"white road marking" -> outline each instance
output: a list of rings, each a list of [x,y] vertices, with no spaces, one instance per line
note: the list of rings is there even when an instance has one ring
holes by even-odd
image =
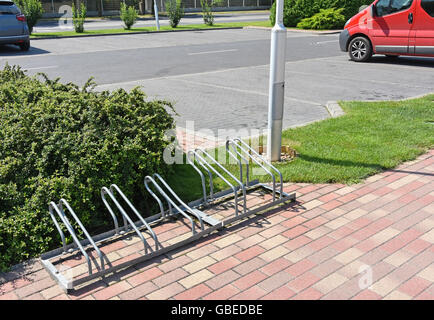
[[[216,53],[231,52],[238,51],[238,49],[229,49],[227,50],[220,50],[212,51],[200,52],[192,53],[188,53],[188,55],[193,55],[210,54]]]
[[[325,41],[315,42],[315,44],[319,44],[330,43],[336,43],[340,41],[338,40],[327,40],[329,41]]]
[[[25,68],[22,68],[29,71],[30,70],[46,69],[58,68],[58,66],[44,66],[42,67]]]

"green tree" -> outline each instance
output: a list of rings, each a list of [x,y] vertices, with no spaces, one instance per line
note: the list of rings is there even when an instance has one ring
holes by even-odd
[[[184,9],[182,6],[182,0],[169,0],[165,2],[166,8],[166,9],[170,23],[170,24],[172,28],[176,28],[178,25],[181,19],[184,15]]]
[[[39,19],[41,18],[44,11],[43,10],[41,2],[38,0],[18,0],[16,3],[26,17],[27,24],[29,29],[29,32],[32,33],[33,32],[33,28],[36,24]]]
[[[124,29],[130,30],[131,28],[136,22],[138,15],[138,13],[136,9],[132,6],[128,6],[123,2],[120,7],[120,16],[125,25]]]
[[[84,24],[86,16],[87,13],[85,4],[83,3],[80,4],[80,9],[76,8],[74,2],[72,6],[73,18],[73,24],[74,28],[77,33],[83,33],[84,31]]]

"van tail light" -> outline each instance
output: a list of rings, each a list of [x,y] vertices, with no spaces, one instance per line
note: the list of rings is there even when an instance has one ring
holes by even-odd
[[[18,14],[17,16],[16,14],[16,18],[18,21],[22,21],[25,22],[26,20],[26,18],[24,14]]]

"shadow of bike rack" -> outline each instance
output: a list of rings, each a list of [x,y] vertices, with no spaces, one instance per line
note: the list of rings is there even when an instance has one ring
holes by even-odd
[[[283,181],[281,172],[264,159],[246,143],[240,139],[232,139],[226,141],[226,150],[228,154],[239,166],[239,178],[232,174],[204,149],[195,149],[187,152],[187,161],[197,172],[201,178],[203,194],[202,198],[186,204],[179,197],[161,176],[157,174],[145,177],[144,182],[145,189],[158,204],[160,209],[160,213],[145,218],[134,206],[118,186],[113,184],[108,188],[104,186],[101,190],[101,198],[113,221],[114,229],[92,237],[88,232],[73,210],[65,199],[61,199],[58,204],[50,201],[49,208],[49,213],[62,241],[62,247],[46,253],[41,256],[42,265],[66,293],[77,286],[145,261],[186,245],[230,224],[286,202],[295,200],[295,194],[288,194],[283,191]],[[143,245],[136,258],[113,265],[109,258],[99,248],[105,244],[115,242],[136,234]],[[186,234],[180,241],[163,246],[153,228],[172,219],[184,219],[188,224],[191,234]],[[58,260],[65,256],[73,253],[80,254],[84,257],[87,265],[87,272],[77,277],[66,275],[56,268],[54,260]],[[233,212],[227,217],[220,219],[206,213],[207,209],[212,208],[218,203],[227,202],[233,200]],[[257,180],[249,181],[249,163],[257,164],[272,180],[271,186],[261,183]],[[258,189],[271,194],[271,200],[264,204],[253,208],[249,208],[247,196]],[[218,176],[230,189],[214,193],[213,188],[213,176]],[[72,239],[72,243],[67,245],[65,235],[56,217],[55,212]],[[120,225],[114,210],[118,211],[124,224]],[[72,225],[66,214],[70,214],[76,222]],[[208,193],[204,171],[208,175],[209,185]],[[79,235],[85,239],[80,240]]]

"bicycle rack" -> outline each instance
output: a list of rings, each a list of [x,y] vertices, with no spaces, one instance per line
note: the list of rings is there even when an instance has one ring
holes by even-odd
[[[183,202],[162,177],[156,173],[151,176],[146,176],[144,180],[144,188],[158,204],[160,212],[152,216],[144,218],[117,185],[113,184],[108,188],[104,186],[101,190],[101,198],[113,221],[114,229],[91,237],[73,210],[65,199],[61,199],[58,204],[50,201],[49,212],[62,241],[62,247],[46,253],[41,256],[42,265],[66,292],[81,284],[150,259],[183,246],[237,221],[288,201],[295,200],[295,194],[288,194],[283,191],[283,181],[281,173],[270,163],[264,159],[246,143],[240,139],[231,139],[226,141],[226,150],[229,156],[238,163],[240,173],[238,178],[230,172],[205,150],[197,149],[187,152],[187,162],[194,168],[201,178],[203,197],[187,204]],[[138,237],[143,245],[143,250],[139,249],[135,257],[127,261],[111,261],[103,251],[104,246],[135,235]],[[185,233],[180,241],[163,245],[160,241],[153,228],[173,218],[182,219],[183,223],[190,228],[191,234]],[[65,275],[54,265],[76,253],[81,254],[87,264],[87,272],[76,277]],[[265,204],[248,209],[247,195],[259,189],[272,194],[272,199]],[[227,218],[217,218],[205,211],[229,199],[233,199],[233,211]],[[272,179],[272,186],[261,183],[257,180],[250,181],[249,166],[250,162],[254,163],[263,169]],[[219,178],[228,185],[229,189],[215,193],[213,189],[213,174]],[[65,209],[72,216],[84,239],[80,240],[77,234],[65,213]],[[54,213],[56,213],[70,235],[73,242],[67,245],[64,233]],[[118,211],[123,221],[123,226],[120,225],[114,210]],[[204,171],[209,177],[209,193],[207,193],[206,181]],[[133,220],[127,210],[133,213],[137,221]],[[99,262],[89,252],[96,252]],[[280,179],[277,189],[276,175]]]

